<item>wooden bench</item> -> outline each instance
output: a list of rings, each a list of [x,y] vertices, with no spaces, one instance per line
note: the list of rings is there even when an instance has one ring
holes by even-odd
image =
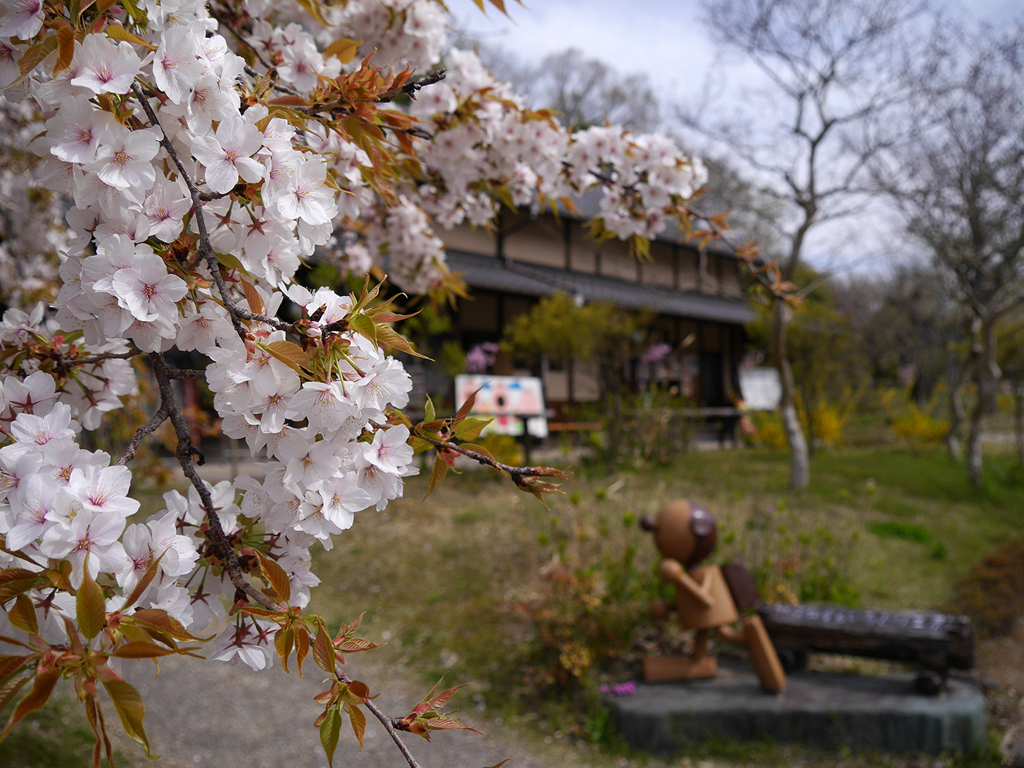
[[[879,611],[811,604],[793,606],[760,604],[757,610],[787,671],[805,666],[809,652],[841,654],[916,664],[922,669],[914,683],[919,693],[934,695],[943,689],[950,670],[969,670],[974,668],[974,631],[969,617],[921,611]]]

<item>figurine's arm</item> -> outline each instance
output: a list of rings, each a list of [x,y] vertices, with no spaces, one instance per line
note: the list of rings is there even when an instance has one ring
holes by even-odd
[[[678,587],[684,589],[707,608],[713,607],[715,601],[710,595],[709,591],[710,579],[704,579],[700,585],[685,571],[679,562],[667,557],[660,565],[659,574],[664,581],[673,583]]]

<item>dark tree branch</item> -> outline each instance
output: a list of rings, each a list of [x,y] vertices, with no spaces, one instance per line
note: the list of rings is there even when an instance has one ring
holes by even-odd
[[[283,608],[256,589],[245,579],[236,554],[222,527],[208,487],[199,475],[193,463],[193,457],[198,454],[192,445],[190,431],[183,414],[177,404],[171,384],[174,372],[160,353],[148,353],[161,395],[161,410],[165,409],[174,429],[177,439],[176,456],[184,474],[199,494],[209,527],[208,536],[223,554],[226,571],[232,584],[254,602],[270,610],[279,611]]]
[[[367,700],[364,705],[382,725],[396,745],[411,768],[422,768],[411,753],[396,729],[394,724],[399,719],[388,716],[377,707],[372,700]],[[338,680],[344,683],[353,683],[352,679],[343,672],[336,669],[335,673]]]

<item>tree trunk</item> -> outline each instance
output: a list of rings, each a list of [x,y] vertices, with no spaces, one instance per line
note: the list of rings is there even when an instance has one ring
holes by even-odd
[[[983,486],[982,463],[982,418],[991,411],[995,403],[996,389],[1001,373],[996,360],[996,342],[994,320],[990,318],[985,321],[976,321],[976,330],[973,343],[977,345],[974,376],[977,387],[977,401],[971,415],[967,449],[967,470],[969,482],[974,486],[979,488]]]
[[[787,331],[791,315],[790,307],[783,300],[776,300],[771,332],[771,343],[773,363],[779,373],[781,389],[780,414],[783,429],[790,449],[791,459],[791,471],[790,486],[794,488],[806,488],[809,483],[809,458],[808,445],[799,421],[795,400],[795,381],[788,358],[786,346]]]
[[[1015,436],[1017,460],[1019,466],[1024,466],[1024,383],[1017,381],[1014,385],[1015,417]]]
[[[963,403],[961,398],[963,379],[969,363],[965,361],[958,365],[956,375],[950,385],[948,402],[949,410],[949,426],[945,438],[947,449],[952,459],[958,462],[962,460],[963,454],[959,437],[959,429],[964,420],[964,414]]]

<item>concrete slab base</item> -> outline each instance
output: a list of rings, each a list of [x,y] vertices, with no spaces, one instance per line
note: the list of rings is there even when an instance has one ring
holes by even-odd
[[[912,677],[878,677],[807,672],[790,675],[786,692],[777,696],[762,692],[752,670],[721,662],[719,674],[714,680],[638,685],[634,695],[608,699],[616,726],[633,748],[661,754],[674,752],[710,738],[725,738],[738,741],[767,740],[802,743],[816,748],[932,753],[968,753],[983,748],[986,740],[985,696],[973,685],[953,680],[945,693],[935,697],[921,696],[913,692]]]

